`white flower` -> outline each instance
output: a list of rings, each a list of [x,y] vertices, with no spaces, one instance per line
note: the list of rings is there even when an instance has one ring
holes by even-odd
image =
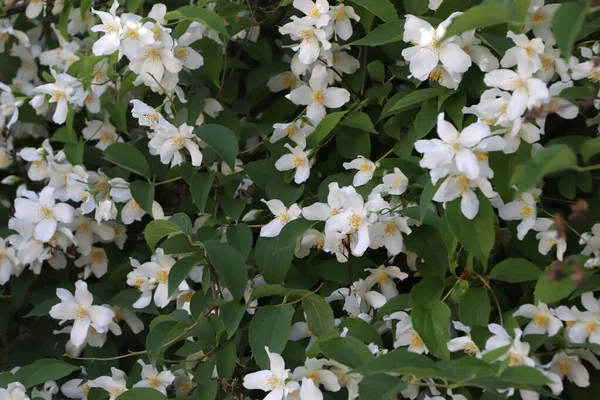
[[[431,10],[437,10],[441,5],[443,1],[444,0],[429,0],[428,7]]]
[[[597,223],[592,226],[591,233],[583,233],[581,238],[579,242],[580,246],[585,244],[585,246],[581,252],[581,254],[587,255],[591,255],[597,253],[600,248],[600,223]],[[600,255],[594,255],[597,257]]]
[[[391,195],[399,195],[403,194],[406,190],[408,185],[408,179],[404,173],[398,168],[394,166],[394,172],[392,173],[385,174],[382,179],[383,181],[383,191]]]
[[[53,69],[51,71],[55,79],[55,83],[49,83],[38,86],[33,90],[37,93],[42,93],[50,96],[49,103],[56,103],[56,109],[53,116],[53,121],[58,124],[62,124],[66,121],[69,103],[81,106],[85,98],[85,93],[82,84],[75,78],[67,74],[56,74]]]
[[[463,33],[455,38],[455,43],[459,45],[470,57],[473,63],[474,63],[479,67],[482,72],[488,72],[496,69],[500,66],[498,60],[487,47],[481,45],[481,41],[475,37],[475,30],[470,30]]]
[[[492,137],[486,140],[492,134],[488,125],[482,122],[473,123],[459,133],[453,125],[444,119],[444,113],[440,113],[438,117],[437,132],[440,139],[422,140],[415,142],[415,149],[419,152],[425,154],[420,162],[421,166],[432,170],[431,175],[434,182],[449,173],[448,165],[453,165],[469,179],[474,180],[480,177],[481,171],[478,158],[474,151],[475,146],[484,151],[491,145],[495,147],[495,143],[500,138]]]
[[[142,360],[138,360],[138,363],[142,366],[142,370],[141,375],[142,380],[133,385],[134,388],[139,387],[145,387],[154,389],[160,391],[163,395],[167,395],[166,389],[173,383],[175,376],[169,371],[165,369],[160,373],[153,365],[149,364],[145,364]]]
[[[6,388],[0,388],[0,398],[4,400],[28,400],[30,399],[26,392],[25,387],[19,382],[13,382],[8,384]]]
[[[5,283],[9,281],[11,275],[16,272],[15,268],[19,263],[14,250],[13,247],[8,247],[5,239],[0,239],[0,285],[4,285]]]
[[[329,13],[330,17],[329,24],[335,32],[336,36],[343,40],[347,40],[351,37],[353,32],[351,19],[357,22],[360,21],[360,17],[356,13],[352,7],[344,4],[339,4],[339,5],[331,7]]]
[[[557,246],[557,253],[556,255],[558,260],[562,261],[564,253],[566,250],[567,244],[564,238],[559,236],[559,232],[552,228],[554,224],[554,220],[547,218],[541,218],[536,220],[533,229],[538,232],[536,237],[539,241],[538,251],[545,256],[551,250],[553,246]]]
[[[287,223],[298,218],[301,213],[301,208],[296,204],[292,204],[288,209],[280,200],[276,199],[267,201],[263,199],[260,200],[265,203],[271,212],[276,218],[260,229],[260,237],[276,237]]]
[[[173,50],[175,57],[180,60],[184,67],[194,70],[199,68],[204,64],[204,60],[201,54],[200,54],[190,46],[195,42],[200,39],[202,35],[197,34],[195,35],[189,34],[191,35],[182,35],[177,42]]]
[[[542,193],[536,189],[530,191],[521,193],[515,200],[504,205],[499,211],[499,216],[506,221],[515,220],[522,220],[517,227],[517,238],[522,241],[526,234],[534,227],[537,216],[536,201],[533,195],[538,195]]]
[[[372,178],[376,168],[376,164],[363,156],[359,156],[350,162],[343,163],[343,168],[347,170],[350,169],[354,169],[358,170],[353,179],[353,186],[358,187],[364,185],[369,182]]]
[[[323,27],[327,25],[330,19],[330,17],[328,13],[329,9],[329,4],[327,0],[294,0],[292,4],[294,8],[298,9],[306,15],[305,19],[312,24],[319,28]]]
[[[84,272],[83,279],[86,279],[93,273],[95,277],[99,278],[105,275],[108,269],[108,259],[105,251],[101,248],[96,247],[92,247],[90,252],[88,255],[84,255],[75,261],[75,265],[78,267],[85,267]]]
[[[128,390],[126,384],[126,374],[122,371],[116,368],[111,367],[112,376],[101,376],[95,379],[88,382],[89,387],[96,387],[101,388],[107,391],[109,395],[109,400],[115,400],[119,395]]]
[[[498,361],[508,359],[509,366],[517,366],[522,365],[534,367],[536,363],[528,356],[531,344],[519,341],[523,332],[519,329],[514,330],[515,335],[513,339],[503,327],[497,324],[489,324],[488,329],[494,334],[486,342],[484,354],[488,353],[499,348],[508,347],[507,352],[495,359]]]
[[[408,218],[395,214],[388,214],[379,216],[379,221],[370,226],[370,236],[371,240],[370,247],[374,249],[385,246],[388,251],[391,255],[396,255],[402,252],[404,248],[403,239],[403,234],[408,235],[412,232],[408,225]]]
[[[404,312],[398,312],[391,315],[390,318],[395,317],[400,320],[399,321],[396,326],[396,339],[393,345],[396,348],[406,346],[408,346],[408,351],[420,354],[428,354],[429,350],[419,335],[414,329],[409,315]]]
[[[528,122],[523,122],[525,118],[519,117],[511,121],[505,121],[499,124],[501,128],[494,131],[495,134],[504,134],[503,138],[506,144],[502,151],[506,154],[512,154],[516,152],[520,146],[521,140],[531,144],[538,142],[543,132],[538,126]]]
[[[70,335],[70,340],[76,346],[81,346],[84,342],[90,327],[101,333],[106,332],[114,316],[114,312],[110,309],[105,307],[92,305],[93,301],[93,297],[87,288],[87,284],[83,281],[77,281],[75,284],[75,296],[65,289],[59,288],[56,291],[57,296],[61,299],[60,303],[52,307],[49,314],[52,318],[60,320],[61,324],[69,320],[75,320]]]
[[[97,56],[108,55],[114,53],[119,47],[122,29],[121,25],[120,18],[115,14],[119,5],[118,0],[114,0],[113,4],[108,12],[97,11],[92,9],[92,12],[100,17],[102,24],[94,26],[90,29],[94,32],[104,32],[104,35],[93,44],[92,51]]]
[[[511,38],[516,45],[516,46],[509,49],[506,52],[500,63],[503,68],[509,68],[517,65],[520,74],[523,75],[530,76],[542,68],[542,62],[540,56],[544,51],[544,44],[542,40],[538,38],[530,40],[525,34],[516,34],[509,30],[507,37]]]
[[[348,235],[356,233],[357,237],[352,239],[352,255],[361,256],[370,245],[369,229],[369,225],[375,222],[373,213],[380,211],[385,208],[389,208],[389,203],[383,200],[379,194],[371,194],[365,204],[363,197],[356,192],[355,188],[350,186],[341,189],[341,197],[344,211],[333,216],[328,219],[325,225],[325,233],[326,237],[324,251],[336,253],[340,242],[340,241],[346,239]]]
[[[346,89],[333,87],[327,87],[328,79],[327,69],[322,65],[317,65],[313,70],[309,81],[309,85],[303,85],[291,91],[286,97],[295,104],[307,106],[306,116],[316,125],[326,116],[326,108],[340,108],[350,100],[350,94]]]
[[[279,171],[287,171],[292,169],[296,170],[294,177],[294,182],[298,184],[306,181],[310,174],[310,164],[308,152],[305,152],[302,147],[298,146],[294,148],[287,143],[283,146],[290,150],[291,154],[285,154],[276,161],[275,168]]]
[[[270,369],[247,374],[243,379],[243,386],[249,390],[261,390],[269,393],[265,398],[269,400],[281,400],[285,398],[288,393],[292,392],[298,388],[298,383],[293,381],[285,383],[289,376],[289,369],[285,369],[285,364],[283,359],[280,355],[270,352],[267,346],[265,349],[270,361]]]
[[[29,222],[35,226],[35,230],[34,237],[41,242],[49,242],[56,231],[59,222],[68,223],[72,222],[74,215],[74,210],[72,206],[64,203],[60,203],[56,204],[54,196],[54,188],[47,186],[40,192],[39,196],[32,192],[26,191],[23,193],[25,197],[15,199],[15,218]]]
[[[553,16],[561,4],[552,4],[544,5],[544,0],[531,0],[527,14],[525,25],[524,34],[533,29],[534,35],[549,44],[553,44],[556,42],[551,27]]]
[[[556,74],[558,74],[563,82],[570,81],[571,78],[568,72],[568,67],[566,61],[561,56],[560,50],[554,48],[550,45],[546,44],[544,52],[541,56],[542,68],[534,74],[535,77],[540,79],[547,83],[548,83],[553,79]]]
[[[582,304],[587,311],[582,312],[575,309],[574,311],[575,321],[570,327],[568,333],[568,339],[577,344],[583,343],[587,340],[591,343],[600,345],[600,305],[598,299],[595,298],[593,292],[588,292],[581,295],[581,300]],[[563,320],[569,315],[568,310],[562,309],[561,318]]]
[[[298,119],[294,122],[289,123],[285,124],[274,124],[273,127],[274,129],[273,134],[270,139],[270,143],[274,143],[286,137],[294,142],[303,149],[306,147],[306,139],[314,130],[314,128]]]
[[[165,130],[169,128],[171,124],[167,122],[161,114],[153,108],[149,106],[141,101],[137,100],[131,100],[131,104],[133,104],[132,114],[134,118],[138,118],[138,123],[142,126],[147,126],[153,129],[161,128],[159,129],[165,129]]]
[[[328,204],[317,202],[302,209],[302,215],[305,219],[313,221],[324,221],[334,215],[337,215],[343,207],[342,199],[340,193],[340,189],[337,182],[332,182],[328,184],[329,191],[327,199]]]
[[[167,164],[171,163],[172,166],[180,164],[182,161],[181,157],[177,157],[178,152],[184,148],[188,151],[191,157],[191,162],[193,166],[201,166],[203,157],[197,142],[197,136],[193,133],[194,127],[184,123],[177,128],[171,125],[165,130],[159,130],[156,136],[149,141],[148,145],[151,150],[151,154],[159,154],[162,164]]]
[[[83,379],[71,379],[63,384],[60,389],[63,395],[69,398],[74,399],[87,399],[87,395],[91,388],[88,383],[84,383]]]
[[[560,82],[560,81],[552,84],[549,88],[549,94],[550,98],[548,102],[540,106],[544,114],[536,118],[536,122],[543,131],[545,128],[546,119],[549,114],[554,113],[565,119],[575,119],[579,114],[579,109],[576,105],[569,101],[560,97],[561,92],[565,89],[573,86],[573,81],[565,82]]]
[[[462,351],[466,354],[470,356],[476,355],[476,358],[482,358],[482,354],[478,346],[475,344],[470,335],[471,329],[458,321],[453,321],[453,325],[455,330],[464,332],[466,335],[458,337],[452,339],[447,343],[447,347],[450,352]]]
[[[406,22],[404,28],[403,41],[415,44],[414,46],[403,50],[402,55],[409,63],[409,68],[412,76],[421,81],[425,81],[433,75],[435,69],[440,62],[445,70],[450,74],[457,73],[463,73],[467,71],[471,64],[471,59],[467,53],[457,44],[453,42],[451,37],[442,41],[446,31],[453,18],[462,14],[460,13],[453,13],[435,29],[427,22],[412,15],[406,15]],[[439,80],[439,72],[435,80]]]
[[[150,261],[135,267],[137,264],[133,263],[135,269],[127,275],[127,284],[131,286],[136,286],[141,293],[141,297],[133,304],[133,308],[145,308],[150,302],[153,296],[155,305],[160,308],[166,307],[177,294],[177,290],[172,296],[169,296],[168,287],[169,272],[175,263],[175,259],[165,255],[163,249],[157,249],[155,255],[153,255]],[[178,289],[183,291],[189,289],[187,282],[183,279]],[[151,294],[154,289],[154,295]]]
[[[155,42],[141,48],[139,58],[131,60],[129,67],[133,72],[139,75],[135,82],[142,82],[151,88],[155,91],[161,91],[159,84],[165,75],[165,71],[175,74],[182,70],[182,62],[173,55],[171,48],[167,48],[163,42]]]
[[[544,367],[549,367],[549,370],[558,375],[562,378],[566,376],[568,380],[580,387],[586,387],[590,385],[589,377],[589,373],[585,367],[581,362],[580,358],[575,355],[570,355],[564,352],[561,352],[554,355],[550,363]]]
[[[116,128],[106,118],[104,121],[96,120],[86,121],[86,128],[82,129],[82,134],[85,139],[97,141],[95,147],[104,150],[110,145],[116,142],[122,142],[123,140],[116,132]]]
[[[294,381],[298,381],[302,380],[303,382],[302,386],[304,386],[304,379],[313,382],[317,391],[319,391],[318,387],[323,386],[328,391],[335,392],[339,391],[341,387],[335,374],[331,371],[323,367],[327,364],[325,360],[319,360],[315,358],[308,358],[303,366],[299,366],[293,371],[292,378]],[[306,397],[306,400],[311,400],[315,397]],[[304,398],[301,391],[300,399],[304,400]]]
[[[367,286],[371,286],[378,285],[381,292],[386,298],[387,300],[391,300],[393,297],[397,296],[399,292],[393,279],[397,279],[401,281],[407,278],[409,275],[403,272],[397,266],[386,266],[382,265],[375,269],[364,269],[370,273],[370,274],[365,280]]]
[[[527,74],[520,70],[517,72],[510,70],[500,69],[486,73],[484,80],[485,84],[490,87],[495,87],[512,92],[512,96],[509,102],[506,110],[506,114],[509,119],[513,120],[519,117],[529,108],[535,107],[540,100],[544,100],[549,97],[549,91],[544,82],[539,79],[531,77],[531,74]]]
[[[276,75],[270,78],[267,83],[267,86],[271,92],[279,92],[285,90],[290,90],[294,89],[302,84],[302,81],[294,73],[290,71],[286,71]]]
[[[294,255],[299,258],[303,258],[309,255],[312,248],[316,248],[322,251],[325,241],[325,237],[323,233],[318,231],[314,229],[309,229],[297,241]],[[307,209],[304,207],[303,212]]]
[[[301,63],[306,64],[311,64],[316,61],[319,56],[321,49],[327,50],[331,47],[331,43],[327,39],[327,34],[323,29],[315,28],[310,20],[293,16],[291,21],[278,29],[281,34],[288,34],[295,40],[302,40],[299,44],[291,48],[298,53],[298,58]]]
[[[455,175],[450,175],[439,187],[433,198],[434,201],[446,203],[461,197],[461,211],[466,218],[473,219],[477,215],[479,207],[479,200],[473,190],[479,188],[487,199],[494,197],[496,194],[493,190],[490,182],[484,178],[479,178],[472,180],[468,179],[464,174],[457,174]]]
[[[0,95],[0,128],[10,129],[13,124],[18,120],[19,112],[18,108],[22,106],[25,100],[21,99],[15,99],[11,88],[3,83],[0,82],[0,89],[2,92]],[[8,118],[8,124],[6,121]]]
[[[555,315],[554,310],[549,309],[545,303],[539,302],[537,306],[530,304],[521,305],[518,310],[512,314],[515,316],[519,316],[528,318],[532,320],[525,328],[523,332],[524,335],[533,334],[546,334],[549,336],[554,336],[562,327],[562,322]]]

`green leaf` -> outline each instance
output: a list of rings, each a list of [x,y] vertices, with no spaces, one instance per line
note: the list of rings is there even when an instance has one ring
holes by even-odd
[[[226,303],[224,306],[220,306],[220,316],[227,333],[227,338],[230,339],[234,335],[238,328],[242,318],[246,311],[246,307],[242,306],[238,303],[234,301]]]
[[[210,124],[206,124],[194,129],[195,134],[202,140],[224,160],[233,171],[235,168],[235,161],[238,151],[238,147],[237,138],[232,130],[222,125]]]
[[[429,8],[427,1],[417,0],[403,0],[404,8],[407,14],[411,14],[417,16],[421,15],[427,12]]]
[[[339,329],[348,328],[347,336],[356,338],[366,343],[374,343],[379,346],[383,346],[383,342],[381,337],[377,330],[371,325],[365,321],[360,318],[345,318],[340,324]]]
[[[517,183],[518,187],[521,192],[529,190],[533,187],[545,176],[552,173],[569,169],[573,169],[577,167],[577,157],[573,150],[568,146],[563,144],[555,144],[547,147],[541,150],[537,153],[521,168],[515,171],[513,178],[513,183]],[[518,179],[519,171],[521,176]]]
[[[359,397],[366,399],[369,398],[383,400],[394,399],[398,398],[396,396],[408,386],[408,383],[401,380],[401,378],[385,374],[377,374],[364,377],[359,383]]]
[[[346,113],[346,111],[340,111],[338,112],[330,113],[318,124],[314,131],[307,139],[307,147],[311,147],[316,145],[322,142],[328,135],[340,122],[342,118]]]
[[[395,373],[402,374],[406,373],[414,375],[416,378],[427,377],[436,377],[440,376],[440,372],[434,362],[425,355],[409,352],[404,348],[400,348],[378,357],[362,366],[353,369],[352,372],[367,375],[371,375],[381,373]]]
[[[147,161],[142,152],[132,145],[128,143],[114,143],[104,150],[104,158],[108,161],[148,179],[150,179],[150,168]]]
[[[129,187],[133,198],[138,205],[149,214],[152,215],[152,208],[154,200],[154,195],[155,193],[153,184],[141,180],[137,180],[132,182]]]
[[[249,336],[249,342],[252,349],[253,356],[258,364],[263,369],[268,369],[270,364],[265,349],[266,345],[271,352],[280,354],[284,349],[286,345],[291,327],[291,323],[294,312],[294,307],[287,305],[282,307],[272,306],[268,306],[258,309],[251,322],[248,334]]]
[[[350,0],[354,3],[358,5],[363,7],[378,17],[385,22],[393,21],[398,19],[397,12],[393,4],[388,0]]]
[[[82,140],[75,142],[69,142],[65,144],[64,148],[64,152],[69,162],[73,165],[83,165],[84,151],[84,144]]]
[[[341,122],[341,125],[349,127],[358,129],[369,133],[378,134],[378,132],[376,131],[370,118],[366,113],[360,112],[354,112]]]
[[[580,148],[580,152],[582,156],[585,163],[588,163],[592,157],[600,153],[600,138],[592,138],[594,139],[589,139],[582,144]]]
[[[251,251],[253,243],[253,235],[251,230],[247,225],[242,223],[242,224],[233,225],[229,225],[227,228],[226,235],[228,243],[234,248],[239,251],[245,261],[247,259]]]
[[[126,0],[126,8],[129,13],[131,13],[135,14],[142,4],[144,0]]]
[[[37,360],[33,363],[22,367],[14,374],[16,379],[15,380],[21,383],[27,389],[46,382],[60,379],[79,369],[79,366],[69,364],[56,359],[43,358]]]
[[[311,294],[302,301],[302,306],[306,316],[306,321],[309,329],[314,335],[319,336],[331,331],[334,329],[334,315],[330,305],[320,296],[316,294]]]
[[[437,88],[426,88],[424,89],[418,89],[411,92],[405,95],[401,98],[387,110],[386,114],[398,113],[404,111],[417,107],[421,104],[430,99],[438,96],[441,91]]]
[[[428,277],[423,279],[415,285],[413,287],[410,294],[410,305],[412,309],[417,306],[430,307],[440,299],[444,288],[444,283],[439,277]]]
[[[187,400],[215,400],[218,392],[219,384],[216,380],[211,380],[206,383],[199,383],[197,387],[195,388],[194,392],[187,397]]]
[[[417,133],[417,138],[419,139],[424,137],[436,126],[438,113],[437,103],[433,98],[424,102],[415,119],[414,124],[415,129]]]
[[[556,281],[547,279],[547,275],[552,272],[554,267],[550,264],[541,275],[540,274],[534,290],[534,304],[541,301],[547,304],[555,303],[569,296],[576,288],[574,281],[567,276],[560,281]]]
[[[165,21],[175,19],[179,20],[196,21],[208,26],[213,29],[222,34],[229,39],[230,36],[224,24],[219,15],[209,9],[192,6],[185,6],[176,10],[166,13],[164,17]]]
[[[168,235],[177,234],[184,232],[181,227],[173,222],[166,220],[154,220],[149,223],[144,229],[144,233],[146,241],[149,247],[153,250],[155,249],[157,243],[164,237]]]
[[[448,259],[449,259],[446,246],[440,235],[440,230],[431,226],[423,225],[420,227],[413,227],[411,235],[405,236],[405,242],[407,249],[417,254],[421,258],[425,260],[425,268],[418,267],[419,271],[424,277],[433,276],[441,276],[445,275],[449,265]]]
[[[461,300],[459,310],[460,321],[469,327],[478,326],[487,326],[491,310],[489,297],[487,288],[483,287],[471,287],[466,291]]]
[[[385,44],[401,41],[403,37],[405,19],[401,20],[396,20],[379,25],[372,31],[368,33],[365,37],[351,43],[351,45],[378,46]]]
[[[155,389],[151,388],[146,388],[141,387],[137,388],[133,388],[128,390],[117,397],[120,400],[138,400],[142,399],[147,400],[165,400],[166,398],[161,392]]]
[[[419,215],[421,224],[423,222],[428,211],[434,196],[442,182],[444,182],[440,180],[435,186],[430,179],[428,180],[423,189],[423,191],[420,197],[419,210]]]
[[[185,329],[185,321],[181,321],[179,322],[171,320],[164,320],[153,326],[151,325],[150,330],[146,338],[146,347],[148,354],[149,361],[154,365],[156,364],[161,353],[165,348],[167,343],[175,337]]]
[[[538,280],[539,277],[542,271],[539,267],[527,260],[522,258],[509,258],[511,259],[506,259],[499,263],[493,268],[488,276],[488,279],[495,279],[501,281],[513,283],[518,283]]]
[[[230,379],[235,369],[237,356],[235,340],[222,340],[220,343],[220,347],[217,353],[217,370],[218,376],[222,379]]]
[[[193,255],[179,259],[171,268],[168,275],[168,289],[169,297],[173,295],[178,288],[181,283],[186,279],[189,273],[194,267],[198,265],[198,261],[197,256]]]
[[[215,240],[205,241],[204,245],[208,254],[209,258],[217,273],[231,293],[235,300],[239,300],[243,295],[247,285],[248,277],[247,269],[244,258],[238,251],[229,245]]]
[[[260,272],[267,283],[278,284],[282,282],[289,269],[294,256],[297,238],[303,234],[314,225],[314,222],[301,219],[297,219],[286,224],[277,238],[270,238],[260,237],[257,241],[255,249],[255,258]]]
[[[571,51],[574,45],[586,17],[588,9],[588,2],[580,2],[563,2],[560,7],[554,14],[552,21],[552,30],[556,39],[557,46],[561,49],[562,56],[567,58],[571,55]]]
[[[516,366],[508,368],[502,373],[500,377],[507,382],[514,384],[537,385],[541,385],[539,386],[550,384],[552,381],[541,372],[535,368],[526,366]]]
[[[357,339],[346,337],[347,338],[338,337],[329,339],[319,344],[319,349],[326,357],[334,360],[352,368],[358,367],[374,359],[374,356],[366,345]]]
[[[211,190],[213,186],[214,178],[215,177],[214,172],[211,171],[210,173],[202,172],[198,172],[194,175],[186,180],[190,188],[190,194],[200,213],[205,212],[206,203]]]
[[[468,252],[474,255],[481,261],[484,266],[487,266],[489,255],[494,246],[495,241],[494,220],[494,212],[489,200],[480,193],[478,193],[479,205],[479,209],[477,214],[473,220],[468,219],[462,214],[461,207],[461,200],[459,199],[446,203],[446,214],[445,216],[452,231],[458,240]]]
[[[482,28],[500,24],[508,23],[517,19],[516,12],[513,4],[505,2],[492,2],[490,1],[473,7],[467,10],[461,15],[453,20],[451,24],[448,28],[443,39],[448,38],[452,36],[457,35],[469,30]]]
[[[415,330],[419,335],[429,350],[432,355],[442,359],[449,359],[449,352],[447,346],[450,336],[448,330],[448,322],[451,316],[451,312],[448,306],[444,303],[440,301],[436,301],[433,305],[429,307],[417,306],[412,309],[411,320]]]

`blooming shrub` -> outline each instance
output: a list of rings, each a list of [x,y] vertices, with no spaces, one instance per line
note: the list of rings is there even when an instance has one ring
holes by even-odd
[[[600,220],[600,113],[599,1],[489,0],[230,0],[156,3],[139,0],[1,0],[0,5],[0,221],[0,331],[1,347],[0,399],[160,400],[164,398],[302,400],[339,399],[594,399],[600,385]]]

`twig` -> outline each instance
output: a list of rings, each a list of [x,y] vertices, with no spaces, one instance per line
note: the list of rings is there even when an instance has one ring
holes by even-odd
[[[491,293],[499,313],[500,325],[503,325],[503,319],[502,312],[498,299],[495,294],[493,290],[487,281],[478,273],[476,273],[476,276]]]
[[[238,156],[243,154],[248,153],[254,150],[259,147],[263,144],[263,141],[260,141],[260,142],[253,146],[248,149],[245,150],[238,153]]]
[[[391,154],[394,150],[393,148],[391,149],[382,156],[375,162],[376,164],[383,160],[384,159]]]

